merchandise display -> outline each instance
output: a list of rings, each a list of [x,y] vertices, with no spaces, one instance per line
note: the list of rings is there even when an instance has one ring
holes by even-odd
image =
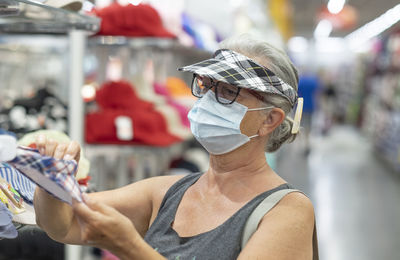
[[[129,4],[125,6],[122,5],[117,2],[115,2],[110,5],[99,10],[95,10],[94,13],[101,18],[101,27],[98,35],[124,36],[135,37],[159,37],[174,38],[175,35],[167,31],[163,26],[161,18],[156,10],[148,4],[141,4],[137,5]]]
[[[1,200],[0,205],[0,239],[3,238],[9,238],[7,239],[16,238],[18,234],[18,233],[15,227],[12,223],[12,214]]]
[[[16,169],[5,163],[0,163],[0,176],[5,180],[12,185],[13,188],[20,194],[24,201],[32,205],[33,203],[33,199],[34,193],[36,186],[36,184],[34,183],[26,177]]]
[[[46,5],[53,6],[51,7],[57,8],[61,8],[70,11],[78,12],[82,7],[83,5],[83,0],[42,0],[43,1],[38,0],[41,2]]]
[[[174,99],[168,91],[166,86],[165,86],[161,84],[155,83],[154,86],[155,93],[166,97],[168,104],[169,105],[173,107],[178,111],[181,121],[181,122],[184,126],[189,127],[189,122],[187,116],[188,112],[189,112],[188,108],[182,105],[176,101]]]
[[[362,86],[362,104],[360,118],[361,116],[361,126],[363,130],[371,139],[378,154],[396,171],[400,171],[400,137],[398,133],[400,132],[400,66],[399,62],[400,56],[400,31],[394,29],[391,33],[383,36],[375,42],[373,50],[371,51],[369,60],[365,60],[364,79]]]
[[[87,143],[108,144],[130,144],[160,146],[167,146],[182,140],[168,131],[167,120],[157,111],[152,103],[142,100],[138,98],[133,87],[127,81],[121,81],[117,82],[107,82],[100,88],[96,95],[96,100],[99,106],[99,110],[95,112],[91,112],[86,115],[86,126],[85,135]],[[125,116],[131,119],[132,123],[132,140],[120,140],[117,135],[117,129],[115,121],[119,116]]]
[[[33,97],[21,98],[15,99],[12,106],[9,108],[0,108],[0,115],[2,119],[0,123],[0,127],[13,132],[20,136],[27,133],[41,129],[54,129],[62,132],[66,132],[68,128],[67,119],[67,110],[68,108],[60,99],[45,88],[42,88],[37,90],[37,91]]]

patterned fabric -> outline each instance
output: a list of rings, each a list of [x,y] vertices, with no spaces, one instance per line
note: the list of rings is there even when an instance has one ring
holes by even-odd
[[[270,70],[247,57],[231,50],[225,49],[220,49],[215,52],[213,58],[180,68],[177,70],[191,72],[203,76],[209,77],[216,80],[240,87],[268,93],[276,94],[285,98],[294,106],[298,97],[297,92],[293,87],[286,83],[271,71]]]
[[[72,201],[62,196],[54,189],[50,189],[51,184],[54,183],[61,187],[63,191],[67,192],[70,196],[78,201],[82,202],[82,193],[74,175],[77,170],[77,163],[73,160],[59,160],[52,157],[44,156],[40,155],[39,150],[19,146],[17,150],[17,155],[14,160],[7,162],[47,191],[56,197],[70,204],[72,203]],[[38,176],[38,174],[42,177],[41,179],[33,178],[33,176]],[[49,179],[52,183],[48,183]]]
[[[31,204],[33,203],[33,199],[34,193],[36,186],[36,184],[26,177],[16,169],[5,163],[0,163],[0,176],[4,179],[23,197],[24,201],[29,203]]]

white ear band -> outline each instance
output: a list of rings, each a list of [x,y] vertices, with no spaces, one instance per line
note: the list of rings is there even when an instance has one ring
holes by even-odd
[[[291,132],[292,134],[296,134],[299,132],[301,119],[302,117],[303,105],[304,101],[303,98],[298,98],[296,111],[295,114],[294,118],[292,122],[293,124]]]

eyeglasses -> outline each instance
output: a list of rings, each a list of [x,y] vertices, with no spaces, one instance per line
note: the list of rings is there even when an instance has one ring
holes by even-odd
[[[214,81],[213,79],[206,77],[202,77],[195,74],[192,82],[191,89],[193,95],[199,98],[203,97],[206,93],[214,87],[214,91],[216,99],[220,103],[226,105],[231,104],[235,101],[238,96],[241,89],[242,88],[234,86],[223,82],[218,81]]]
[[[209,90],[213,87],[215,88],[215,95],[216,99],[219,103],[227,105],[233,103],[239,95],[241,88],[222,82],[218,81],[214,81],[212,78],[204,77],[194,74],[191,86],[191,90],[193,95],[199,98],[203,97],[207,92]],[[249,89],[247,89],[249,93],[264,103],[265,101],[264,97],[256,91]]]

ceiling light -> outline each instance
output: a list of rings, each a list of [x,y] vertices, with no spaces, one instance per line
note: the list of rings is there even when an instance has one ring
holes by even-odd
[[[345,0],[330,0],[327,5],[328,11],[333,14],[337,14],[343,9],[345,2]]]
[[[315,48],[317,52],[326,53],[340,53],[345,52],[346,48],[346,46],[345,42],[343,38],[333,37],[328,37],[324,38],[320,38],[316,39],[315,44]]]
[[[243,5],[244,1],[245,0],[230,0],[230,6],[235,9],[236,8],[237,8]]]
[[[384,31],[389,28],[400,20],[400,3],[398,5],[390,9],[380,16],[372,21],[366,24],[360,28],[346,36],[345,39],[349,42],[350,46],[354,51],[360,46],[365,44],[369,40],[378,35]]]
[[[325,19],[322,19],[318,24],[314,32],[314,36],[315,38],[328,37],[332,31],[332,26],[331,22]]]
[[[293,37],[289,39],[288,43],[288,47],[289,51],[298,53],[305,52],[308,50],[308,42],[306,38],[302,37]]]
[[[82,97],[86,103],[87,102],[94,100],[94,99],[96,95],[96,88],[91,84],[87,84],[82,87],[81,92]]]

